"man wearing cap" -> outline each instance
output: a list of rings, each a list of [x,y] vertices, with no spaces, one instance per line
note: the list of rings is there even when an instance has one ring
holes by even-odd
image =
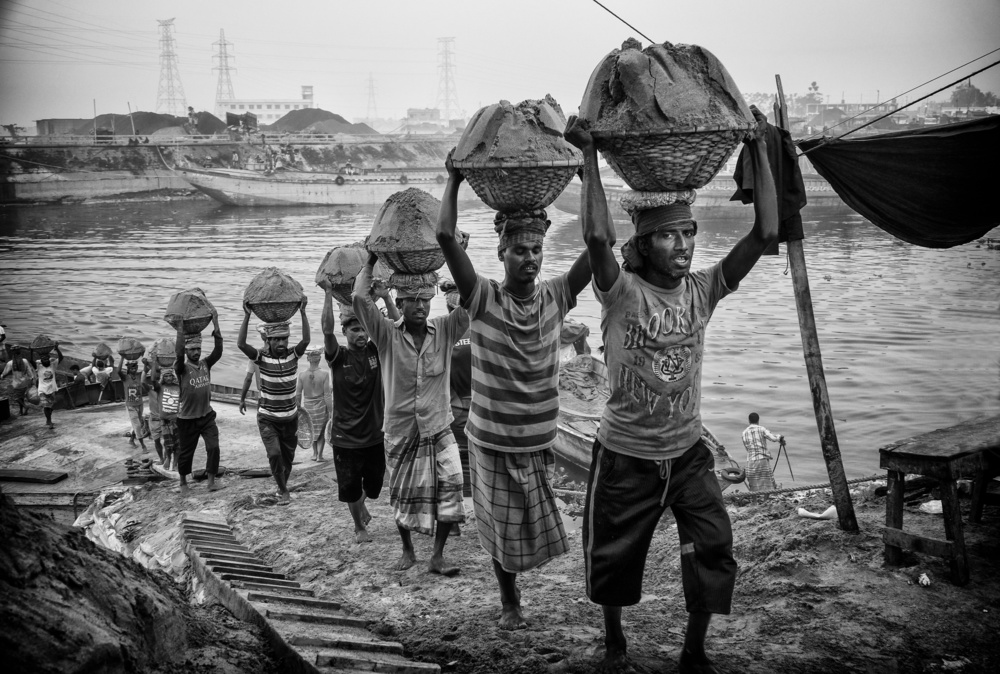
[[[325,292],[322,320],[326,361],[330,369],[333,404],[329,437],[337,476],[339,501],[347,503],[354,523],[355,541],[360,544],[371,540],[366,526],[371,519],[365,504],[366,498],[378,498],[383,484],[386,464],[383,428],[384,402],[382,371],[378,351],[350,305],[340,305],[340,322],[346,345],[340,343],[334,332],[333,297],[330,282],[325,279],[320,284]],[[396,307],[390,302],[387,289],[382,285],[379,292],[391,317],[398,318]]]
[[[215,481],[220,459],[219,435],[215,412],[211,405],[211,368],[220,360],[223,350],[223,340],[218,320],[218,312],[213,307],[212,312],[214,348],[206,358],[201,358],[202,337],[200,333],[188,334],[183,333],[183,321],[179,321],[175,341],[175,358],[174,368],[179,388],[179,395],[176,421],[177,445],[176,467],[180,477],[180,493],[185,496],[189,490],[186,477],[191,473],[194,455],[199,438],[204,440],[206,455],[206,473],[209,491],[215,491],[223,487]]]
[[[330,399],[331,389],[330,380],[327,372],[320,369],[319,365],[323,351],[319,348],[307,352],[308,369],[298,374],[296,389],[296,399],[299,405],[306,414],[309,422],[313,441],[313,461],[325,461],[322,455],[325,443],[325,429],[330,412],[331,403]]]
[[[594,142],[585,124],[571,116],[564,136],[585,154],[580,217],[594,275],[593,290],[602,307],[602,330],[611,394],[602,418],[590,468],[583,533],[588,598],[603,606],[606,650],[601,670],[635,671],[628,658],[620,607],[639,603],[645,561],[653,533],[664,510],[669,506],[677,523],[683,588],[689,615],[679,672],[717,673],[703,646],[712,613],[729,614],[737,569],[732,552],[732,529],[713,468],[712,451],[701,441],[700,380],[706,326],[719,300],[734,291],[778,233],[777,202],[762,132],[767,120],[754,108],[759,123],[755,138],[747,141],[754,164],[755,225],[721,261],[705,269],[691,270],[697,227],[690,212],[695,192],[637,193],[632,215],[637,233],[621,248],[625,264],[620,268],[613,251],[615,233],[600,179]]]
[[[372,253],[356,279],[352,299],[356,315],[376,346],[384,369],[385,413],[383,428],[390,474],[390,495],[403,550],[397,569],[404,570],[416,563],[411,537],[411,530],[434,536],[434,549],[427,568],[430,572],[450,576],[457,574],[461,569],[449,565],[443,558],[445,544],[453,526],[465,520],[462,496],[462,472],[458,447],[450,428],[452,418],[449,395],[449,375],[454,344],[469,327],[468,315],[463,309],[428,320],[430,301],[436,291],[435,286],[397,288],[396,304],[403,317],[398,321],[382,316],[370,294],[372,271],[378,256]]]
[[[587,251],[582,251],[568,272],[543,282],[538,280],[543,258],[543,240],[549,224],[544,211],[496,214],[495,229],[499,236],[498,257],[505,267],[502,284],[479,275],[456,236],[457,194],[463,175],[454,167],[450,153],[445,163],[449,174],[439,216],[437,238],[471,321],[471,401],[467,429],[474,502],[480,543],[493,559],[493,566],[500,590],[502,608],[499,624],[501,629],[521,629],[527,626],[521,607],[516,574],[534,569],[569,549],[551,483],[555,468],[554,446],[559,412],[558,363],[563,318],[576,304],[576,297],[591,280]]]
[[[259,351],[246,343],[251,312],[248,304],[244,301],[244,319],[240,328],[237,344],[239,349],[258,366],[260,377],[260,395],[258,401],[258,427],[268,458],[271,471],[278,488],[278,505],[290,504],[290,495],[287,484],[291,471],[297,445],[298,419],[298,408],[296,404],[296,388],[298,361],[304,354],[310,341],[310,332],[306,313],[307,299],[304,295],[299,309],[302,337],[300,341],[292,350],[287,349],[290,323],[286,321],[264,324],[263,329],[268,351]]]

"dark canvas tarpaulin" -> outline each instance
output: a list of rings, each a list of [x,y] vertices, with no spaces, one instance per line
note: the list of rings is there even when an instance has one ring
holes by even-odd
[[[820,175],[824,177],[847,205],[888,233],[912,244],[933,248],[944,248],[967,243],[981,237],[1000,223],[1000,117],[995,115],[978,120],[849,140],[803,140],[799,145]]]

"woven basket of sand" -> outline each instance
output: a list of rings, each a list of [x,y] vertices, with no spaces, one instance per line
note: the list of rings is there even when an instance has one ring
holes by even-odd
[[[288,321],[299,309],[305,295],[302,286],[290,276],[274,267],[270,267],[260,272],[250,283],[245,290],[244,299],[251,311],[261,320],[268,323]]]
[[[492,208],[506,212],[544,209],[556,199],[583,164],[582,153],[563,138],[566,120],[558,103],[548,94],[544,99],[523,101],[516,106],[504,101],[481,108],[473,117],[462,136],[453,155],[453,162],[479,197]]]
[[[113,357],[113,353],[111,349],[107,344],[102,342],[103,343],[99,343],[92,353],[94,358],[103,359],[108,359]]]
[[[199,287],[173,294],[168,302],[164,318],[166,322],[176,329],[180,327],[184,334],[194,334],[202,332],[212,321],[213,306]]]
[[[32,349],[35,356],[47,355],[55,346],[55,341],[47,335],[43,334],[40,334],[31,341],[30,348]]]
[[[327,252],[316,273],[316,283],[318,284],[325,279],[331,283],[331,289],[333,297],[342,304],[350,304],[354,282],[357,276],[367,261],[369,254],[364,248],[361,241],[344,246],[336,247]],[[392,272],[380,259],[373,268],[373,279],[387,280]]]
[[[123,337],[118,341],[117,348],[118,353],[127,360],[137,360],[142,357],[146,350],[138,339],[131,337]]]
[[[149,357],[155,360],[159,366],[168,367],[173,365],[176,359],[176,346],[174,340],[169,338],[158,338],[149,349]]]
[[[381,207],[375,218],[372,230],[365,242],[365,249],[374,253],[393,270],[400,273],[421,274],[439,269],[446,261],[436,239],[436,225],[441,202],[423,190],[412,188],[392,194]]]
[[[726,69],[716,57],[707,50],[696,45],[655,44],[643,49],[638,41],[631,38],[601,60],[590,78],[580,108],[580,117],[588,126],[598,149],[611,167],[633,190],[651,192],[676,191],[703,187],[719,172],[737,147],[755,127],[753,115]]]

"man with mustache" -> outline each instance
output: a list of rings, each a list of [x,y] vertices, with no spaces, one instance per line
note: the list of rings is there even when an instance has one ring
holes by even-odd
[[[583,537],[588,598],[603,607],[606,651],[598,670],[633,673],[621,620],[622,607],[639,603],[646,555],[661,515],[669,506],[677,523],[683,587],[689,616],[679,667],[681,674],[712,674],[718,671],[705,653],[704,642],[712,613],[729,614],[737,569],[732,552],[732,528],[713,468],[712,451],[701,441],[700,384],[706,326],[718,302],[736,288],[778,234],[777,202],[764,139],[765,117],[753,107],[758,123],[756,137],[746,142],[753,162],[755,225],[721,261],[705,269],[691,270],[697,227],[691,213],[694,190],[643,194],[630,211],[637,232],[622,248],[623,267],[614,256],[615,232],[597,167],[597,151],[587,125],[570,116],[564,137],[584,152],[581,221],[592,268],[594,294],[602,306],[601,324],[611,394],[600,424],[588,481]]]
[[[354,312],[376,346],[384,369],[385,415],[383,426],[390,474],[390,495],[403,551],[395,569],[406,570],[417,562],[410,531],[434,536],[434,549],[428,565],[429,572],[449,576],[459,573],[460,569],[448,564],[442,555],[451,528],[465,519],[462,497],[462,471],[458,447],[450,428],[452,417],[450,406],[449,379],[453,346],[469,326],[468,314],[462,309],[443,316],[428,318],[430,302],[436,290],[435,285],[397,288],[396,304],[402,316],[398,322],[381,315],[371,296],[372,271],[378,255],[370,254],[368,261],[356,278],[352,297]]]
[[[306,312],[307,298],[303,297],[300,308],[302,339],[291,351],[288,347],[289,322],[266,323],[263,327],[267,345],[267,352],[261,351],[247,344],[247,333],[251,312],[248,304],[244,301],[244,319],[240,328],[237,344],[239,349],[258,366],[260,378],[260,395],[258,401],[258,427],[268,458],[272,475],[278,487],[278,505],[289,505],[290,495],[287,484],[290,474],[297,444],[298,420],[298,408],[296,404],[296,388],[298,361],[304,354],[310,342],[310,332]]]
[[[502,609],[499,625],[502,629],[525,629],[516,576],[568,551],[565,531],[550,483],[555,471],[554,445],[559,412],[558,363],[563,318],[576,304],[576,297],[591,279],[587,251],[581,253],[568,272],[547,281],[538,281],[543,255],[543,240],[549,224],[544,211],[496,215],[495,228],[499,236],[498,256],[505,266],[502,284],[479,275],[456,236],[457,194],[463,175],[453,166],[451,153],[445,162],[449,176],[440,210],[437,238],[471,321],[472,363],[472,393],[467,427],[471,476],[480,543],[491,556],[501,595]]]

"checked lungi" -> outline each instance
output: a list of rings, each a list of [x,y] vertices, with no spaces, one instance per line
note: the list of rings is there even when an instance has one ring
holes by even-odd
[[[470,469],[479,538],[482,546],[508,573],[518,573],[538,567],[552,558],[567,553],[569,545],[551,485],[555,470],[555,458],[551,449],[524,453],[499,452],[480,447],[471,436],[469,442]]]
[[[314,443],[325,435],[328,418],[326,400],[325,396],[319,396],[310,398],[303,396],[301,406],[307,413],[311,431],[311,435]]]
[[[768,457],[757,459],[748,461],[746,468],[746,475],[749,491],[768,491],[777,489]]]
[[[460,523],[465,521],[462,493],[463,478],[458,446],[450,430],[446,429],[431,436],[417,436],[413,438],[386,438],[385,442],[387,463],[390,468],[390,501],[394,508],[396,525],[404,529],[430,535],[434,534],[436,522],[449,523]]]

